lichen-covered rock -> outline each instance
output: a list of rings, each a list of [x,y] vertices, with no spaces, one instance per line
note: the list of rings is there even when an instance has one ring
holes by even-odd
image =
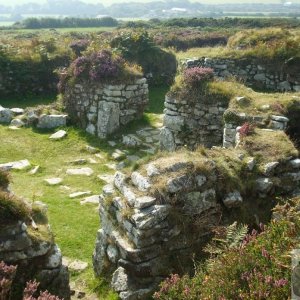
[[[10,123],[13,117],[13,114],[10,109],[2,107],[1,105],[0,107],[0,123]]]
[[[63,126],[66,126],[67,116],[68,115],[49,115],[43,114],[39,117],[37,126],[38,128],[47,129],[51,129]]]

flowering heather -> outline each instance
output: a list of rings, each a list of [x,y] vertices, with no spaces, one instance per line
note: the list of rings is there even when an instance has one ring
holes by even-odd
[[[242,138],[247,136],[253,133],[254,131],[254,125],[250,123],[246,122],[247,123],[244,123],[238,131],[240,135]]]
[[[73,71],[73,75],[78,78],[79,77],[83,77],[81,76],[87,75],[90,67],[91,62],[89,57],[85,57],[84,56],[77,58],[72,64]]]
[[[106,50],[101,51],[96,53],[92,53],[91,55],[87,56],[83,56],[76,59],[72,64],[73,76],[77,78],[89,79],[93,81],[103,80],[113,78],[117,78],[121,73],[125,66],[125,62],[122,58],[118,56],[114,56],[111,52]]]
[[[183,79],[185,83],[194,87],[200,86],[198,87],[200,87],[205,83],[213,79],[214,74],[212,69],[210,68],[195,67],[193,68],[189,68],[184,70],[183,77]]]
[[[119,76],[125,63],[123,59],[122,58],[118,56],[114,57],[111,52],[106,50],[103,50],[97,53],[93,53],[90,57],[91,65],[89,73],[90,79],[96,81],[94,80],[99,80],[107,78],[115,78]]]

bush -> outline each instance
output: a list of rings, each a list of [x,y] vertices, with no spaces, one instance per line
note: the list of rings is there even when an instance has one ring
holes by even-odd
[[[193,68],[188,68],[184,70],[183,75],[183,79],[186,84],[191,86],[194,87],[202,87],[203,85],[204,84],[213,79],[214,75],[213,70],[210,68],[195,67]]]
[[[14,265],[9,266],[3,262],[4,261],[0,262],[0,299],[3,300],[10,299],[10,293],[16,273],[17,270],[17,266],[12,266]],[[35,281],[30,281],[26,283],[26,286],[23,293],[23,300],[61,300],[58,297],[51,295],[48,291],[40,292],[40,295],[37,297],[33,296],[37,294],[37,292],[39,284]]]
[[[276,207],[274,211],[274,218],[268,226],[260,226],[259,232],[255,230],[245,236],[242,243],[224,250],[222,253],[216,256],[212,255],[210,259],[200,265],[197,269],[194,277],[173,275],[161,284],[160,290],[154,295],[154,299],[166,300],[187,299],[193,300],[200,299],[220,299],[224,300],[239,299],[252,300],[275,299],[289,299],[290,295],[290,281],[291,277],[290,258],[290,253],[298,244],[298,238],[300,231],[299,205],[300,199],[298,198],[285,205]]]
[[[8,172],[0,170],[0,191],[3,188],[7,188],[7,187],[9,183],[10,177]]]
[[[23,200],[22,200],[11,194],[1,191],[0,192],[0,225],[5,225],[9,224],[14,223],[17,221],[21,220],[25,221],[29,219],[30,215],[30,209]]]
[[[252,124],[248,122],[245,123],[240,127],[238,131],[240,135],[241,138],[243,138],[250,135],[250,134],[254,133],[254,128],[256,127]]]
[[[174,80],[177,68],[177,63],[175,55],[170,52],[165,51],[155,45],[153,40],[146,31],[135,31],[131,32],[124,32],[115,37],[111,42],[111,47],[117,49],[126,60],[136,63],[142,67],[144,73],[148,79],[149,83],[155,85],[162,85],[171,84]]]
[[[74,41],[72,42],[69,47],[70,47],[77,57],[80,56],[82,51],[86,50],[89,44],[89,41],[85,39],[80,39],[82,40]]]
[[[123,58],[118,55],[114,54],[109,50],[100,50],[102,51],[92,53],[85,56],[81,56],[76,59],[72,63],[68,69],[64,69],[60,71],[60,81],[58,85],[59,91],[63,93],[68,82],[78,82],[84,80],[91,82],[112,83],[112,84],[117,83],[131,81],[142,76],[139,67],[133,64],[128,64]]]

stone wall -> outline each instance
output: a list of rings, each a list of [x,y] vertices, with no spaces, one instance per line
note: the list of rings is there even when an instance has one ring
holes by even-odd
[[[209,58],[202,58],[200,59],[189,59],[183,62],[183,65],[187,67],[194,67],[196,66],[209,67],[213,69],[216,77],[222,79],[230,77],[235,77],[244,82],[245,84],[254,88],[271,90],[276,91],[300,91],[300,68],[298,65],[298,70],[295,74],[294,65],[292,71],[290,67],[285,66],[284,63],[264,61],[264,62],[246,58],[242,59]]]
[[[72,121],[77,124],[91,134],[96,135],[101,138],[104,138],[115,131],[122,126],[133,120],[141,117],[145,107],[148,103],[148,85],[145,78],[136,80],[130,84],[108,85],[110,84],[98,84],[100,85],[85,83],[79,84],[75,84],[75,86],[67,86],[64,96],[64,102],[66,106],[66,109]]]
[[[51,293],[65,299],[70,299],[69,276],[68,269],[62,265],[62,255],[60,250],[54,242],[50,228],[44,215],[46,211],[46,205],[35,201],[34,210],[43,212],[43,217],[42,214],[27,222],[20,220],[0,227],[0,260],[8,264],[17,265],[17,272],[12,285],[11,299],[22,299],[21,295],[27,281],[35,279],[40,283],[39,289],[43,290],[47,290]]]
[[[239,130],[241,129],[241,125],[248,123],[252,126],[256,126],[268,130],[272,131],[273,130],[277,130],[286,131],[288,127],[289,121],[288,117],[277,115],[273,115],[263,116],[259,115],[257,116],[244,113],[236,113],[235,120],[230,120],[230,118],[227,119],[227,115],[231,113],[230,110],[226,110],[224,115],[224,119],[223,142],[223,147],[226,148],[235,147],[239,144],[240,140],[240,135]]]
[[[168,151],[173,151],[180,147],[186,146],[190,149],[194,149],[199,145],[203,145],[206,147],[210,147],[222,144],[223,128],[223,115],[228,105],[227,103],[220,101],[212,101],[208,103],[205,100],[205,96],[196,103],[189,101],[189,99],[179,100],[171,96],[166,96],[165,100],[164,121],[164,126],[161,131],[161,148]]]
[[[63,55],[62,56],[56,55],[54,57],[43,59],[39,61],[35,61],[31,59],[19,60],[12,60],[6,57],[0,57],[0,97],[5,97],[8,95],[39,95],[47,93],[57,93],[58,76],[54,72],[55,69],[68,66],[70,62],[70,57]]]
[[[276,203],[272,200],[279,195],[283,197],[299,193],[300,173],[300,159],[290,157],[280,161],[266,163],[258,169],[256,159],[246,154],[242,151],[232,152],[231,163],[244,163],[247,167],[243,175],[245,185],[249,182],[249,188],[239,188],[229,183],[221,176],[217,161],[220,152],[216,152],[216,159],[193,152],[169,155],[142,167],[128,176],[120,172],[116,173],[113,185],[108,185],[103,188],[103,194],[100,201],[100,216],[102,227],[98,232],[93,261],[96,274],[109,277],[114,290],[118,292],[121,299],[146,299],[157,287],[158,283],[171,273],[177,273],[182,274],[193,270],[194,264],[193,259],[201,259],[201,250],[211,237],[215,226],[220,226],[238,221],[248,224],[256,224],[267,221],[270,216],[272,206]]]

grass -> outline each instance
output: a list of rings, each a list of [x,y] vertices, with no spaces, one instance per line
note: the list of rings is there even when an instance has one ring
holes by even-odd
[[[54,93],[53,95],[39,96],[35,95],[31,96],[26,96],[22,97],[18,96],[16,97],[12,96],[8,96],[1,99],[0,100],[0,105],[4,107],[9,108],[17,107],[22,108],[31,107],[39,105],[47,105],[52,103],[56,101],[56,96]]]
[[[281,62],[291,57],[299,55],[299,29],[286,30],[278,28],[266,28],[268,29],[243,30],[238,32],[229,38],[227,46],[224,47],[220,46],[214,47],[192,48],[186,51],[177,52],[176,56],[180,60],[188,58],[199,58],[203,57],[218,58],[230,58],[234,59],[249,58],[254,58],[263,62],[264,62],[264,59],[273,60]]]
[[[277,161],[284,161],[288,157],[294,157],[294,158],[298,156],[298,152],[293,144],[287,135],[282,131],[269,131],[256,129],[254,134],[248,136],[242,139],[241,147],[249,153],[249,155],[254,156],[258,159],[259,162],[265,163]]]
[[[108,145],[92,137],[86,137],[84,133],[79,130],[67,127],[68,137],[61,141],[53,141],[49,140],[49,132],[34,131],[30,128],[17,131],[11,131],[5,126],[0,126],[0,132],[1,140],[5,140],[0,149],[0,163],[24,159],[28,159],[32,165],[40,165],[40,171],[35,175],[29,175],[27,171],[16,171],[12,172],[12,188],[15,193],[33,201],[41,201],[47,204],[49,209],[48,216],[56,241],[61,248],[64,255],[73,259],[79,259],[89,263],[89,269],[84,273],[73,277],[74,280],[82,280],[82,278],[88,280],[86,284],[93,281],[93,286],[95,286],[93,275],[91,268],[91,258],[94,248],[96,233],[99,228],[99,219],[97,209],[94,205],[80,205],[79,200],[75,199],[70,199],[68,195],[73,192],[90,190],[94,194],[100,194],[104,183],[97,179],[97,175],[111,172],[104,164],[105,160],[98,159],[99,163],[97,164],[87,165],[94,170],[94,176],[83,178],[80,176],[67,176],[65,173],[67,168],[75,167],[67,163],[73,160],[80,158],[87,158],[92,157],[97,160],[92,154],[87,153],[82,150],[86,144],[90,144],[94,146],[98,146],[101,154],[105,157],[110,150]],[[44,178],[59,177],[63,178],[63,185],[70,187],[70,190],[65,190],[58,186],[50,186],[45,183]],[[103,297],[100,299],[113,299]]]

